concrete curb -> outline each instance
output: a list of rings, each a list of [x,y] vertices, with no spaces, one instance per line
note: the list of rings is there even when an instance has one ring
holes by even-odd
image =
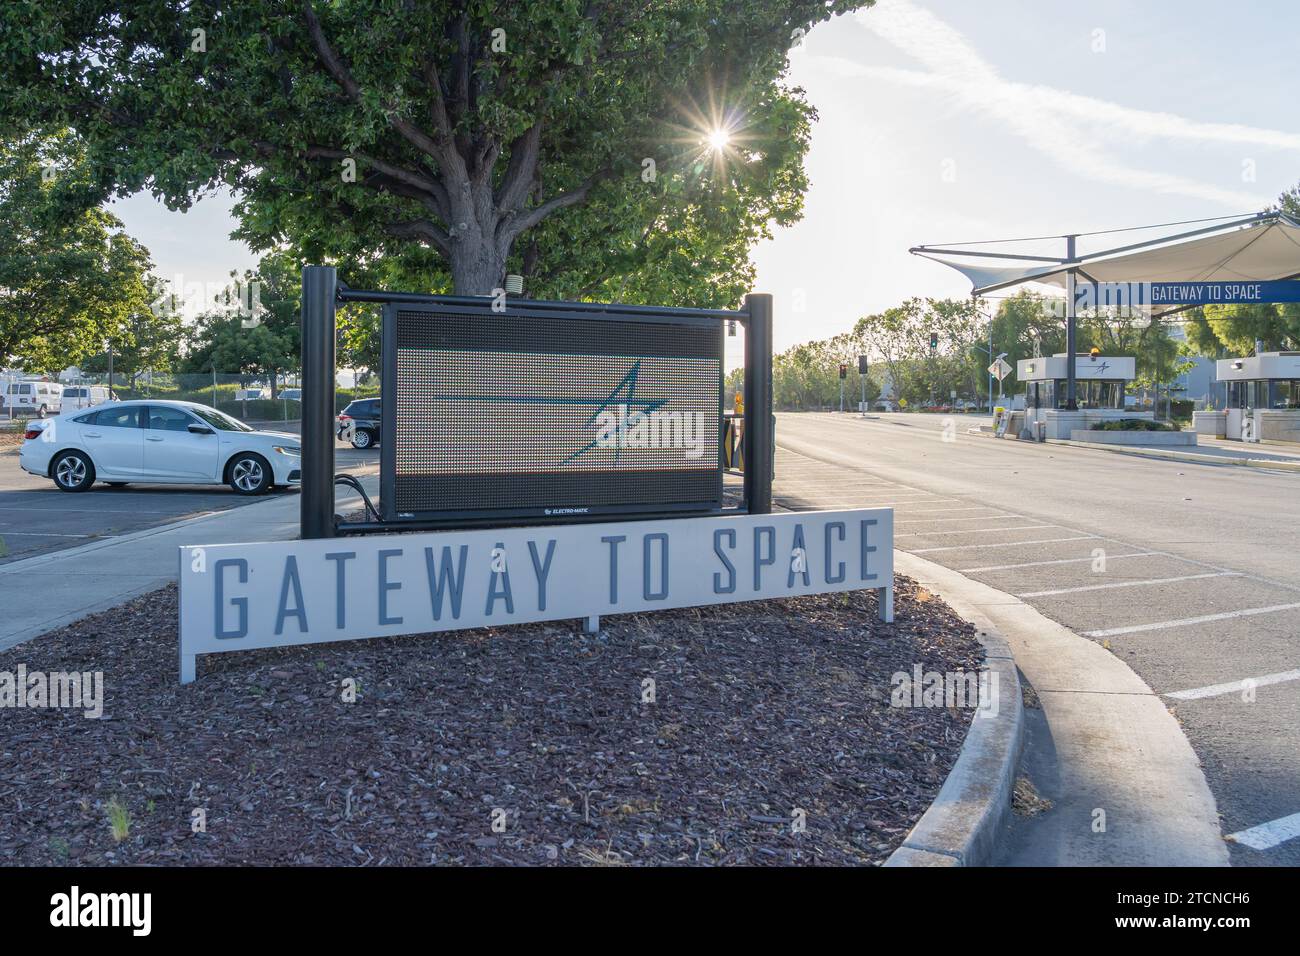
[[[1027,444],[1050,444],[1094,450],[1139,457],[1157,458],[1190,463],[1228,465],[1300,472],[1300,461],[1269,459],[1240,458],[1175,451],[1167,449],[1119,446],[1107,444],[1058,439],[1045,439],[1043,443],[1031,442]],[[996,435],[978,428],[967,429],[967,435],[998,440]]]
[[[1300,462],[1266,459],[1240,458],[1184,452],[1158,448],[1128,447],[1089,442],[1054,439],[1048,439],[1045,443],[1071,446],[1092,449],[1133,456],[1150,457],[1201,464],[1217,464],[1300,472]]]
[[[990,715],[975,714],[957,760],[933,803],[884,866],[983,866],[992,863],[999,836],[1009,821],[1012,795],[1024,739],[1024,713],[1019,675],[1007,640],[978,609],[956,597],[943,594],[944,578],[957,573],[902,552],[895,552],[895,568],[935,591],[961,616],[975,625],[985,650],[989,673],[996,676],[997,712]]]

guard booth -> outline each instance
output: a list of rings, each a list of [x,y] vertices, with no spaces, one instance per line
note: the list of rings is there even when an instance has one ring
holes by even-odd
[[[1126,418],[1154,418],[1153,412],[1125,411],[1126,386],[1135,378],[1135,358],[1082,354],[1074,356],[1075,398],[1076,408],[1069,410],[1067,384],[1069,358],[1064,352],[1052,356],[1018,360],[1017,379],[1026,387],[1023,425],[1035,439],[1070,439],[1072,430],[1088,429],[1098,422]],[[1022,432],[1012,421],[1013,435]]]
[[[1264,440],[1300,442],[1300,352],[1284,352],[1278,351],[1241,358],[1219,360],[1216,364],[1216,377],[1226,385],[1226,406],[1222,412],[1199,412],[1195,415],[1198,432],[1249,442]]]

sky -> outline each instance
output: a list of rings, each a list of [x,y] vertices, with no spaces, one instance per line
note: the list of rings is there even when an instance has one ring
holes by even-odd
[[[1255,212],[1300,181],[1300,60],[1294,53],[1300,7],[1287,0],[1141,0],[979,0],[880,0],[873,7],[816,26],[792,53],[789,83],[802,88],[819,113],[806,163],[811,184],[802,221],[755,247],[756,290],[774,294],[776,349],[848,330],[860,316],[880,311],[913,296],[966,297],[970,285],[954,270],[908,253],[909,246],[1074,233]],[[148,195],[136,195],[113,206],[131,234],[150,249],[159,276],[214,283],[255,264],[256,256],[231,239],[230,196],[208,196],[185,214],[169,212]],[[1022,251],[1063,253],[1063,241],[1026,244]],[[1101,238],[1080,241],[1081,253],[1098,247]]]

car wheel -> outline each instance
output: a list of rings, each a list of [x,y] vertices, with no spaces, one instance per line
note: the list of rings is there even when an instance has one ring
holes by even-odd
[[[260,456],[252,453],[240,453],[230,463],[227,470],[227,479],[230,486],[236,493],[243,495],[260,495],[268,491],[273,483],[273,472],[268,462]]]
[[[351,444],[358,449],[365,449],[371,447],[374,443],[374,437],[370,431],[363,429],[357,429],[354,433]]]
[[[67,492],[84,492],[94,484],[95,474],[93,463],[84,453],[77,451],[71,451],[60,454],[52,464],[51,475],[58,489]]]

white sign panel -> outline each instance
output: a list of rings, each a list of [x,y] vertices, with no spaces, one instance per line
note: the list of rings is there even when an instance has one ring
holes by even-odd
[[[187,546],[180,548],[180,676],[183,684],[195,680],[195,655],[554,620],[864,589],[878,589],[882,620],[893,620],[893,509],[847,510],[371,536],[279,542]]]

